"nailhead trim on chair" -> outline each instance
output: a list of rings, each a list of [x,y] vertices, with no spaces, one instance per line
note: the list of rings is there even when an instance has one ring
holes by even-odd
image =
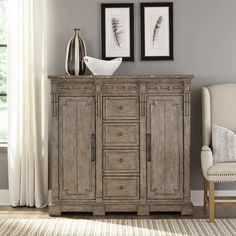
[[[202,149],[202,151],[207,152],[211,152],[211,150],[207,149]]]
[[[214,174],[207,174],[208,176],[212,177],[216,177],[220,176],[218,177],[225,176],[236,176],[236,174],[216,174],[218,175]],[[235,183],[236,181],[236,180],[229,180],[231,181],[227,180],[225,181],[223,180],[216,180],[213,182],[222,183],[227,182],[231,183]]]
[[[236,174],[217,174],[219,175],[212,174],[208,174],[208,176],[212,177],[216,177],[220,176],[218,177],[225,176],[236,176]],[[213,182],[222,183],[226,182],[231,183],[236,183],[236,180],[229,180],[231,181],[227,180],[226,181],[222,180],[216,180]]]
[[[236,174],[208,174],[208,176],[236,176]]]

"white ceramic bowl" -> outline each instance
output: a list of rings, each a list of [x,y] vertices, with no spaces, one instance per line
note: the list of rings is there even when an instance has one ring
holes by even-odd
[[[94,75],[111,75],[117,70],[120,65],[122,61],[122,58],[117,58],[109,61],[107,60],[102,60],[87,56],[86,56],[83,58],[85,63],[88,68],[92,73]]]

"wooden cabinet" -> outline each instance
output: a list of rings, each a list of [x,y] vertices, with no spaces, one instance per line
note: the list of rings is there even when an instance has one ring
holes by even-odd
[[[91,212],[95,215],[103,215],[107,212],[114,212],[118,211],[135,212],[140,215],[146,215],[154,211],[179,211],[183,214],[192,214],[192,205],[190,198],[190,88],[192,76],[50,76],[52,97],[52,115],[51,156],[52,202],[49,207],[49,215],[59,215],[63,212]]]

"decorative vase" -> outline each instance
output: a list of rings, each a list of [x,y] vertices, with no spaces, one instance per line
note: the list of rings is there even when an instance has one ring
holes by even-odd
[[[87,55],[86,50],[86,46],[83,40],[80,35],[80,29],[74,29],[74,35],[69,42],[67,48],[66,54],[65,69],[67,74],[70,75],[82,75],[84,74],[86,70],[86,66],[83,60],[84,56],[86,56]]]

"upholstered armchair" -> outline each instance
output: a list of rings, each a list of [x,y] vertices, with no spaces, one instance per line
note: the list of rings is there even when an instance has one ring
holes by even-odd
[[[232,200],[236,200],[236,197],[230,196],[224,196],[218,197],[214,195],[214,191],[215,183],[222,182],[236,182],[236,162],[215,162],[213,152],[211,147],[212,143],[212,128],[213,124],[219,125],[226,128],[236,132],[236,83],[229,84],[220,84],[202,88],[202,113],[203,135],[203,145],[201,153],[201,160],[202,170],[204,177],[204,210],[208,209],[209,217],[209,221],[214,224],[214,213],[215,205],[227,206],[232,205],[236,205]]]

